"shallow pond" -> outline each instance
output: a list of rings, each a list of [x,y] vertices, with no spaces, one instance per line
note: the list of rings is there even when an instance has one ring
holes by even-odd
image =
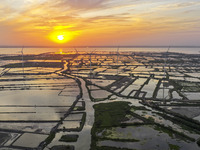
[[[0,104],[1,105],[24,105],[43,106],[71,106],[75,99],[76,99],[76,94],[73,98],[72,96],[68,97],[62,96],[58,96],[58,95],[60,91],[52,90],[19,90],[15,91],[1,91],[0,94],[1,99]]]
[[[100,86],[104,87],[109,85],[113,83],[114,82],[116,81],[114,80],[110,80],[96,79],[91,79],[91,82],[99,86]]]
[[[92,91],[91,92],[91,96],[96,99],[101,99],[106,98],[110,95],[113,94],[104,90],[94,90]]]
[[[198,92],[183,92],[184,95],[190,100],[200,100],[200,93]]]
[[[36,134],[28,133],[24,133],[21,137],[14,142],[13,146],[27,147],[31,148],[35,148],[42,142],[40,141],[44,141],[48,136],[49,135]]]
[[[62,118],[64,115],[64,113],[50,113],[46,112],[44,113],[20,113],[4,114],[0,114],[0,121],[59,121],[61,116]]]
[[[153,96],[153,93],[155,89],[158,82],[158,80],[151,79],[148,84],[143,87],[142,90],[143,92],[147,92],[145,96],[145,97],[150,98]]]
[[[72,114],[68,114],[70,115],[66,117],[65,120],[66,121],[70,121],[81,120],[83,115],[83,113],[76,113]]]
[[[50,133],[51,129],[57,124],[57,122],[53,123],[43,123],[45,122],[41,123],[15,123],[16,122],[11,123],[1,122],[0,124],[0,128],[6,129],[10,129],[15,130],[27,132],[34,132],[36,131],[40,133],[48,133],[46,134]]]
[[[137,126],[133,127],[129,127],[123,128],[118,127],[113,129],[108,129],[107,132],[113,133],[105,137],[109,138],[113,138],[128,139],[133,139],[140,140],[137,142],[120,142],[108,140],[100,141],[96,144],[99,146],[107,146],[123,148],[127,148],[132,149],[132,148],[140,150],[149,150],[149,149],[153,150],[170,149],[170,144],[173,145],[177,145],[175,146],[180,147],[181,150],[186,150],[190,149],[194,150],[198,150],[199,148],[196,143],[185,141],[182,139],[176,136],[174,137],[173,133],[169,133],[173,135],[172,136],[166,133],[162,132],[162,128],[161,130],[157,128],[154,126]]]
[[[62,128],[69,129],[75,129],[80,127],[80,121],[63,121],[63,124],[59,126],[59,129],[64,129]]]

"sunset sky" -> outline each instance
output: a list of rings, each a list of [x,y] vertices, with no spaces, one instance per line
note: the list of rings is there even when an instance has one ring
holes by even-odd
[[[100,46],[105,45],[121,46],[126,45],[143,45],[158,46],[165,45],[178,46],[185,45],[196,46],[200,45],[200,0],[0,0],[0,45],[4,45],[47,46],[56,46],[61,44],[67,46],[96,45]],[[63,35],[65,39],[65,42],[60,42],[56,39],[58,35]]]

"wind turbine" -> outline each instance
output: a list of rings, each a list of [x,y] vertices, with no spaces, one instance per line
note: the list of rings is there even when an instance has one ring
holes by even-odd
[[[117,52],[117,76],[118,74],[118,65],[119,53],[119,47],[118,45]]]
[[[74,46],[75,52],[76,50],[77,60],[77,71],[76,78],[78,75],[78,55],[79,55],[78,51]]]
[[[25,81],[24,68],[24,50],[23,52],[24,48],[24,45],[21,50],[22,58],[22,72],[23,70],[22,74],[23,72],[24,85],[25,87]]]
[[[23,54],[24,45],[21,50],[22,58],[22,64],[23,74],[24,76],[24,52]]]
[[[166,103],[166,99],[168,95],[165,97],[165,89],[164,82],[164,78],[166,78],[167,74],[166,67],[167,57],[166,57],[170,49],[170,46],[169,46],[166,53],[165,52],[164,64],[163,68],[164,72],[163,79],[163,97],[164,105]]]
[[[90,57],[90,82],[91,80],[92,69],[91,66],[92,66],[91,59],[91,55],[97,50],[95,49],[89,53]],[[88,54],[88,53],[87,52],[87,54]]]

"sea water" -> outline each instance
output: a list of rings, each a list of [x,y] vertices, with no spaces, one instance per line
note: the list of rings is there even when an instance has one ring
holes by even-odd
[[[191,54],[200,54],[200,47],[160,47],[79,47],[75,48],[71,47],[59,48],[48,48],[40,47],[34,48],[28,47],[24,47],[23,50],[23,54],[36,54],[47,53],[51,52],[54,53],[58,53],[62,50],[63,53],[72,52],[76,53],[76,49],[79,52],[84,51],[90,53],[95,51],[96,52],[100,51],[117,52],[118,49],[119,51],[120,52],[125,52],[129,51],[134,52],[167,52],[169,49],[169,52],[173,52]],[[11,48],[7,47],[5,48],[0,48],[0,55],[21,55],[22,53],[22,48],[18,47],[19,48]]]

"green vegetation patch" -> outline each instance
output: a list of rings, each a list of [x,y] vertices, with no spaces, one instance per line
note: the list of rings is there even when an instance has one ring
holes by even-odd
[[[77,135],[63,135],[59,141],[66,142],[76,142],[77,141],[79,136]]]
[[[138,142],[141,140],[135,139],[133,138],[131,134],[132,133],[124,134],[123,134],[119,132],[117,132],[115,127],[113,128],[108,128],[104,129],[100,132],[96,133],[99,134],[101,134],[101,136],[97,138],[100,140],[109,140],[113,141],[126,142]]]
[[[169,144],[169,146],[170,150],[180,150],[180,147],[177,145]]]
[[[160,126],[154,126],[154,129],[160,132],[161,134],[163,132],[168,134],[172,139],[173,137],[173,132],[170,130],[166,128],[164,128]]]
[[[81,111],[85,110],[85,107],[81,106],[75,106],[73,110],[74,111]]]
[[[130,111],[131,107],[129,106],[129,102],[113,102],[111,103],[105,103],[94,105],[95,113],[95,126],[98,127],[107,127],[120,126],[122,121],[125,121],[126,119],[126,113],[127,115]]]
[[[102,138],[97,136],[96,134],[101,132],[105,129],[107,129],[110,127],[115,127],[123,125],[120,123],[129,119],[125,117],[127,116],[125,115],[130,114],[131,105],[130,107],[129,104],[131,103],[127,102],[112,102],[110,103],[105,103],[97,104],[93,106],[95,110],[95,119],[91,133],[92,131],[92,137],[91,150],[108,150],[106,149],[112,150],[111,147],[101,147],[97,148],[96,143],[99,140],[104,140],[103,138],[107,136],[108,133],[105,132]],[[113,140],[123,140],[121,139],[113,138]],[[114,149],[116,149],[115,147]]]

